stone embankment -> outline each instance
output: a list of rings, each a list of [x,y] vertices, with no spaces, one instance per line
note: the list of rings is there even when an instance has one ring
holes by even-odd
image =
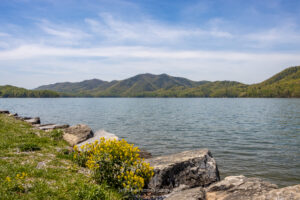
[[[184,200],[300,200],[300,185],[285,187],[279,189],[277,185],[268,182],[258,178],[248,178],[242,175],[238,176],[230,176],[220,180],[218,168],[216,163],[210,151],[206,149],[199,149],[197,150],[187,151],[176,154],[152,157],[150,153],[145,151],[141,151],[140,156],[148,159],[144,160],[154,167],[155,174],[145,188],[145,199],[149,199]],[[87,125],[80,124],[75,126],[51,124],[41,124],[40,118],[19,117],[17,114],[11,114],[5,110],[0,110],[0,114],[6,114],[26,122],[38,129],[47,131],[55,129],[62,129],[64,132],[63,137],[71,147],[75,145],[81,146],[88,143],[91,143],[103,137],[107,139],[120,139],[115,135],[102,130],[94,133]]]

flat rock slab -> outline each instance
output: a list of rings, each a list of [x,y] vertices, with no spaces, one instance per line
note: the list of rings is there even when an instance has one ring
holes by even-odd
[[[34,118],[26,119],[24,121],[28,123],[33,125],[34,124],[40,124],[40,118],[38,117]]]
[[[197,149],[199,150],[186,151],[176,154],[169,155],[156,157],[152,158],[146,160],[154,169],[155,174],[148,184],[148,190],[153,194],[165,194],[170,193],[173,189],[178,187],[181,185],[185,185],[189,187],[189,188],[203,186],[207,186],[215,182],[220,180],[219,173],[216,163],[209,150],[205,149]]]
[[[82,142],[94,136],[92,129],[86,125],[82,124],[77,124],[79,125],[75,125],[68,128],[64,129],[64,132],[63,139],[68,142],[71,146],[73,146]]]
[[[64,125],[53,124],[50,124],[46,125],[40,125],[38,128],[41,130],[49,130],[58,129],[62,129],[69,128],[70,126],[66,124]]]
[[[206,200],[205,194],[205,190],[201,187],[195,187],[197,188],[188,189],[181,191],[177,192],[173,192],[164,199],[165,200]]]
[[[97,139],[99,142],[102,137],[106,138],[104,139],[109,139],[113,140],[114,139],[118,140],[119,139],[115,134],[107,132],[108,131],[103,130],[99,130],[94,133],[93,137],[92,137],[85,141],[78,144],[76,145],[79,147],[88,143],[89,144],[94,143]],[[80,148],[79,149],[80,151]]]
[[[25,121],[26,120],[33,119],[30,117],[25,117],[17,116],[14,118]]]
[[[257,199],[260,195],[265,194],[265,193],[278,188],[277,185],[261,180],[263,179],[255,178],[245,178],[247,177],[240,175],[242,176],[230,176],[219,182],[211,185],[206,189],[206,199],[209,200],[248,200]]]
[[[256,199],[259,200],[299,200],[300,198],[300,185],[297,185],[293,186],[286,187],[279,189],[275,189],[268,192],[257,197]]]
[[[207,188],[198,187],[190,189],[174,191],[170,194],[166,195],[165,200],[175,200],[179,199],[188,200],[300,200],[300,185],[291,186],[278,189],[276,185],[270,183],[262,180],[258,178],[247,178],[241,175],[242,176],[230,176],[219,182],[215,183],[211,185]]]

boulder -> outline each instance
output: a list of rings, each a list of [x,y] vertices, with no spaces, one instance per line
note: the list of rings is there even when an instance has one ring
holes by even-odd
[[[63,139],[68,142],[71,146],[73,146],[90,138],[93,137],[93,132],[91,129],[91,128],[86,125],[82,124],[77,124],[79,125],[75,125],[68,128],[64,129],[64,132]]]
[[[240,175],[242,176],[230,176],[219,182],[213,184],[206,188],[206,199],[209,200],[250,200],[255,199],[259,196],[265,193],[278,188],[277,185],[264,181],[258,178],[245,178],[247,177]]]
[[[205,195],[205,190],[201,187],[195,187],[197,188],[188,189],[177,192],[178,191],[173,192],[167,196],[164,200],[206,200]]]
[[[0,114],[9,114],[9,111],[5,110],[0,110]]]
[[[299,200],[300,198],[300,185],[297,185],[293,186],[286,187],[279,189],[275,189],[265,193],[261,195],[256,198],[258,200],[277,200]]]
[[[19,115],[16,113],[12,113],[8,114],[8,116],[17,117]]]
[[[205,149],[199,149],[197,150],[187,151],[176,154],[156,157],[144,160],[154,167],[154,175],[150,181],[147,186],[151,193],[156,195],[159,194],[166,194],[171,192],[175,188],[181,185],[185,185],[189,187],[189,188],[203,186],[207,186],[215,182],[220,180],[219,173],[216,163],[209,150]]]
[[[40,125],[38,128],[41,130],[47,130],[62,129],[69,128],[69,125],[65,124],[66,125],[51,124],[46,124],[44,125]]]
[[[90,144],[96,141],[96,140],[101,141],[99,140],[103,137],[106,139],[113,139],[111,140],[115,139],[117,140],[119,139],[115,134],[107,132],[104,130],[99,130],[94,133],[93,137],[92,137],[85,141],[78,144],[76,145],[79,147],[88,143],[89,144]]]
[[[184,188],[178,191],[174,191],[170,194],[166,195],[165,200],[175,200],[179,199],[190,200],[296,200],[300,199],[300,185],[291,186],[278,189],[276,185],[270,183],[262,180],[258,178],[247,178],[244,176],[230,176],[219,182],[215,183],[211,185],[207,188],[198,187],[190,189],[186,189]]]
[[[38,117],[34,118],[26,119],[24,121],[28,123],[33,125],[34,124],[40,124],[40,118]]]

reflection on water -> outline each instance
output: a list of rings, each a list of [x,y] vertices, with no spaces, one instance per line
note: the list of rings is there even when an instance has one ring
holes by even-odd
[[[103,129],[112,132],[121,137],[146,149],[155,155],[168,154],[196,148],[209,148],[217,161],[222,176],[243,174],[247,176],[263,177],[282,186],[300,183],[300,99],[204,99],[194,98],[186,99],[164,98],[152,99],[130,98],[61,98],[59,99],[0,99],[0,109],[6,109],[24,116],[40,116],[43,123],[67,123],[71,124],[84,123],[90,125],[94,130]]]

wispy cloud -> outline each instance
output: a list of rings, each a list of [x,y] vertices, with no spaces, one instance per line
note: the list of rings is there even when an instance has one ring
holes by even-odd
[[[112,57],[119,58],[117,57],[138,58],[161,58],[184,59],[200,58],[219,59],[233,59],[237,60],[249,57],[251,54],[220,52],[193,51],[164,50],[160,49],[143,47],[117,47],[95,48],[89,48],[87,49],[83,48],[79,49],[69,48],[59,48],[43,46],[33,45],[27,45],[14,49],[0,52],[0,60],[20,59],[35,58],[33,57],[47,56],[51,57],[55,56],[66,57]]]
[[[45,43],[50,44],[57,45],[62,44],[60,45],[73,44],[80,44],[83,40],[90,39],[91,35],[84,31],[80,29],[83,27],[74,27],[74,25],[70,25],[65,23],[55,23],[51,22],[48,20],[38,20],[38,22],[36,23],[40,30],[46,34],[45,36],[42,35],[39,39],[44,41]],[[50,38],[47,37],[49,36]],[[44,39],[47,38],[46,40]]]
[[[123,46],[110,47],[96,48],[64,48],[43,46],[33,45],[26,45],[12,50],[0,51],[0,60],[10,60],[25,59],[43,57],[76,57],[91,58],[95,57],[102,58],[130,58],[153,59],[201,59],[216,60],[239,61],[245,61],[253,59],[261,59],[266,60],[270,59],[285,60],[299,60],[300,63],[300,58],[298,53],[293,54],[289,53],[248,53],[224,51],[212,51],[190,50],[177,50],[157,48],[152,48],[136,46],[131,47]]]
[[[300,36],[299,31],[296,30],[292,27],[294,26],[288,26],[284,25],[280,27],[275,27],[268,30],[261,31],[245,35],[245,38],[250,40],[262,42],[282,43],[299,43],[300,41]]]
[[[101,13],[99,19],[92,19],[88,18],[84,20],[90,27],[92,31],[99,34],[112,41],[121,41],[144,42],[153,44],[172,43],[191,38],[208,37],[227,38],[231,38],[232,34],[228,32],[224,31],[220,31],[216,29],[206,30],[198,28],[187,27],[181,26],[173,26],[157,22],[151,19],[145,19],[139,20],[132,22],[128,22],[118,19],[107,13]]]
[[[9,37],[10,35],[10,34],[2,32],[0,32],[0,37]]]

